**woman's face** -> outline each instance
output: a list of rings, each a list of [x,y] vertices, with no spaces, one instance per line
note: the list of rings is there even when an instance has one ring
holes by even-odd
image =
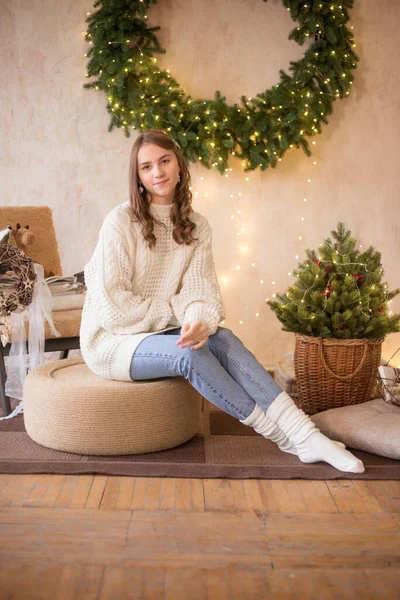
[[[171,150],[167,150],[155,144],[149,143],[145,143],[140,146],[137,156],[138,165],[137,169],[139,180],[150,196],[151,202],[158,204],[171,204],[174,199],[175,190],[179,177],[179,166],[175,153]]]

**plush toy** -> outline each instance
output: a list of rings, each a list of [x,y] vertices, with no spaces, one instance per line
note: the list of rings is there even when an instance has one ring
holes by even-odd
[[[29,225],[24,226],[26,227],[21,227],[20,223],[17,223],[16,228],[12,230],[12,234],[14,238],[16,245],[19,249],[23,251],[26,256],[30,256],[29,255],[28,247],[33,244],[35,239],[35,235],[29,230]],[[47,269],[43,264],[44,270],[44,278],[46,278],[54,275],[54,273]]]
[[[26,227],[21,227],[20,223],[17,223],[16,228],[11,230],[16,243],[17,247],[21,250],[27,255],[27,250],[28,246],[32,245],[35,239],[35,235],[29,231],[29,225],[24,226]]]

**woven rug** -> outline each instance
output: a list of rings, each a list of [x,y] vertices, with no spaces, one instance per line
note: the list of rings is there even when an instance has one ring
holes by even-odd
[[[225,413],[210,412],[209,433],[196,435],[192,440],[173,449],[148,454],[110,457],[90,456],[60,452],[40,446],[29,438],[24,427],[23,414],[0,422],[0,473],[24,474],[33,473],[72,474],[85,474],[90,473],[125,476],[193,478],[266,479],[353,479],[400,480],[400,462],[355,450],[354,454],[363,461],[366,469],[363,474],[345,474],[325,463],[303,464],[296,456],[281,452],[275,444],[267,440]]]

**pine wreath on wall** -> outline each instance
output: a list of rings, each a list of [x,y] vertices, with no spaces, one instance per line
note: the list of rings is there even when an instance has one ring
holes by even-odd
[[[168,131],[180,145],[185,158],[192,163],[198,161],[208,168],[215,167],[222,173],[228,170],[228,159],[232,154],[244,161],[246,171],[274,167],[290,147],[302,147],[307,155],[311,154],[307,138],[321,133],[321,123],[328,123],[326,116],[332,114],[334,101],[349,95],[358,58],[351,30],[346,25],[354,0],[301,0],[282,0],[297,25],[290,33],[289,38],[302,46],[307,39],[315,39],[300,60],[290,62],[290,75],[280,69],[280,83],[250,99],[242,95],[240,104],[229,105],[218,90],[213,100],[193,98],[185,93],[169,71],[158,68],[156,54],[165,53],[156,36],[157,27],[148,27],[147,12],[150,4],[157,4],[157,0],[97,0],[93,6],[98,9],[87,17],[88,28],[84,38],[89,42],[87,76],[97,78],[83,87],[106,91],[107,97],[107,109],[111,116],[109,131],[116,127],[122,128],[128,138],[132,130],[156,128]]]

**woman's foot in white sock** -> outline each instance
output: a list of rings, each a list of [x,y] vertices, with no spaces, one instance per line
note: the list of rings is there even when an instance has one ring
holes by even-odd
[[[344,472],[363,473],[365,470],[363,463],[352,454],[337,444],[341,444],[330,439],[317,430],[305,440],[295,446],[299,459],[305,463],[312,463],[320,461],[324,461],[330,464],[335,468]]]
[[[274,401],[266,412],[266,416],[284,433],[295,450],[297,455],[302,462],[309,463],[324,461],[330,464],[335,468],[343,472],[363,473],[365,469],[363,463],[349,452],[322,434],[309,417],[302,410],[298,408],[290,397],[286,392],[282,392]]]
[[[297,451],[295,446],[290,442],[289,441],[287,437],[285,439],[285,445],[281,446],[278,442],[277,444],[278,446],[283,452],[290,453],[294,455],[298,456],[298,451]],[[334,440],[330,440],[340,448],[344,449],[346,448],[345,444],[339,441]],[[302,462],[306,462],[308,461],[304,461]]]

